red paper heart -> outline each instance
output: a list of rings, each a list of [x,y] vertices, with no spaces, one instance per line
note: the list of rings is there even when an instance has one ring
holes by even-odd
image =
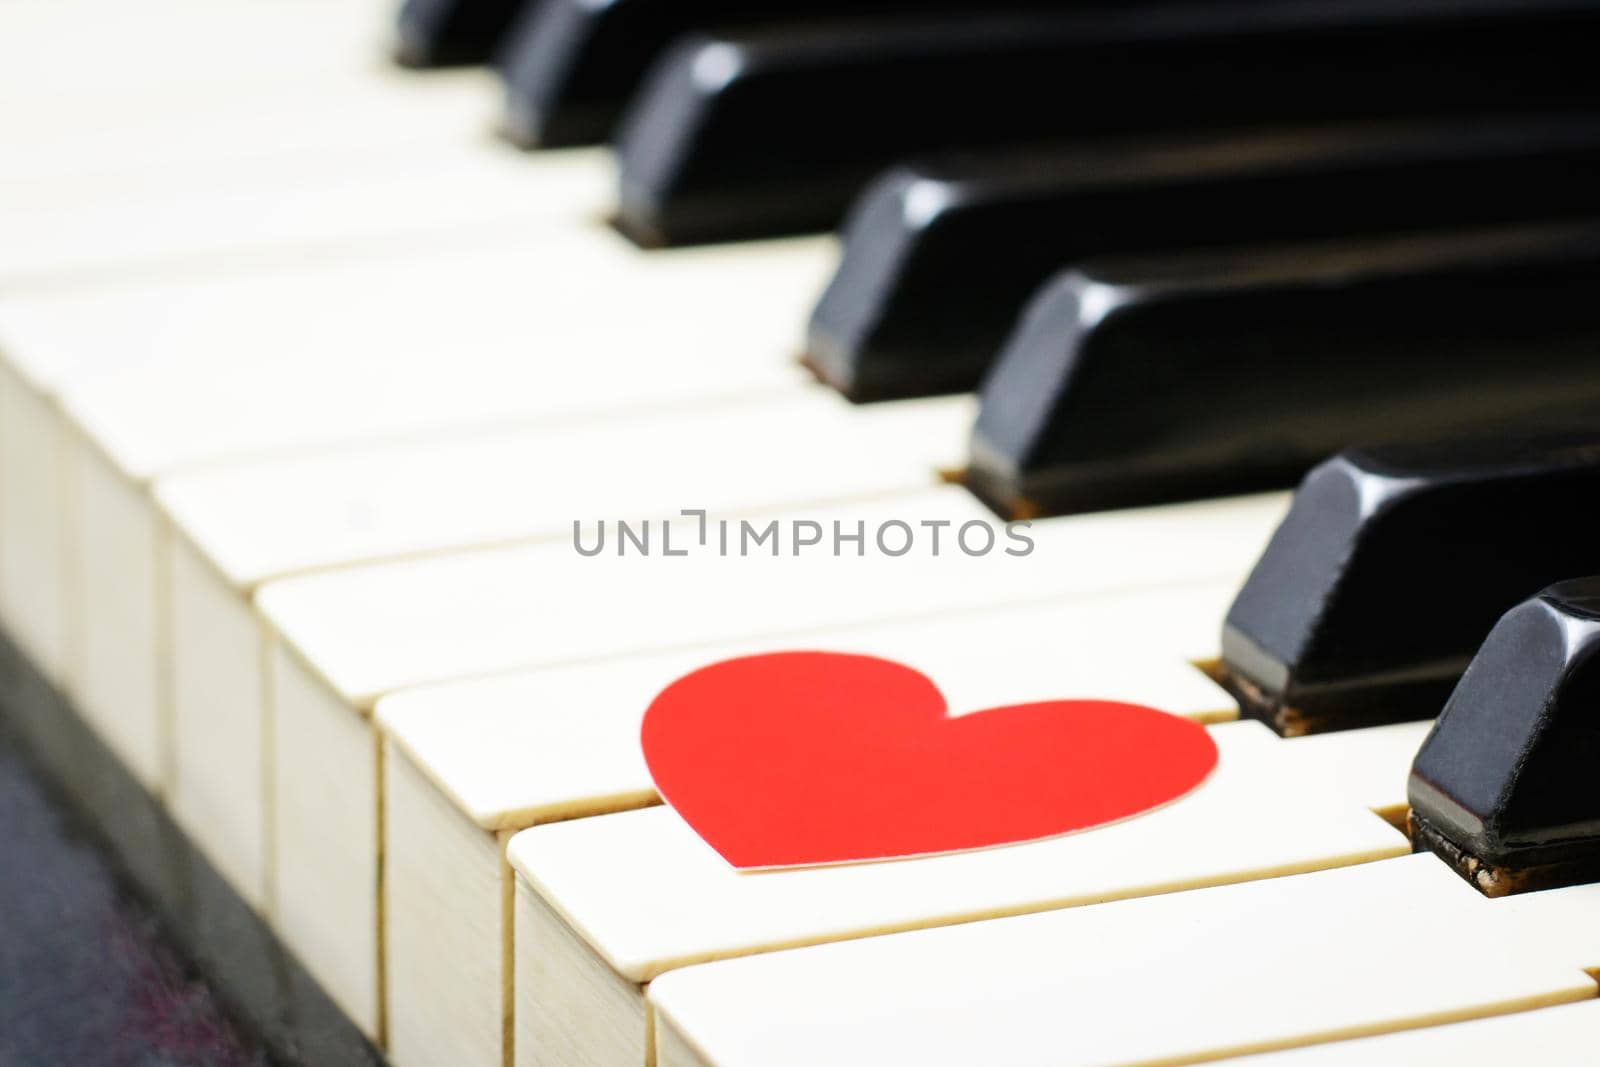
[[[796,651],[728,660],[690,673],[665,689],[648,707],[641,730],[644,755],[659,793],[715,851],[740,869],[806,866],[955,852],[1046,838],[1126,819],[1173,801],[1200,785],[1216,765],[1217,749],[1207,730],[1188,720],[1139,705],[1097,700],[1063,700],[1002,707],[952,718],[938,688],[916,669],[870,656]]]

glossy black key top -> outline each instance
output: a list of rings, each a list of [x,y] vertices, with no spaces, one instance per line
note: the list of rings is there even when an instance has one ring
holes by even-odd
[[[890,399],[974,390],[1031,291],[1057,270],[1084,257],[1180,247],[1343,236],[1410,229],[1558,218],[1591,212],[1600,179],[1600,120],[1583,118],[1385,124],[1024,155],[898,168],[874,184],[857,203],[846,226],[842,262],[811,318],[806,361],[822,379],[856,401]]]
[[[1600,766],[1600,577],[1563,581],[1510,611],[1499,621],[1472,662],[1414,762],[1408,788],[1414,848],[1436,852],[1487,895],[1495,896],[1565,884],[1600,881],[1600,789],[1596,789],[1596,768]]]
[[[1578,107],[1595,100],[1597,75],[1590,46],[1600,22],[1598,0],[1280,0],[1271,3],[1214,1],[1156,8],[944,20],[687,40],[663,57],[620,129],[620,227],[642,244],[680,243],[832,228],[860,186],[889,163],[925,154],[1099,136],[1234,127],[1293,121],[1410,117],[1501,108]]]
[[[541,0],[518,25],[501,56],[506,93],[505,134],[523,147],[561,147],[605,141],[653,61],[678,37],[697,30],[728,32],[783,25],[812,26],[824,19],[959,12],[982,13],[985,6],[968,0],[770,0],[754,4],[737,0]],[[1060,6],[1060,0],[1006,0],[1005,8],[1018,9]]]
[[[1436,716],[1497,619],[1508,609],[1555,581],[1600,568],[1600,544],[1588,519],[1600,494],[1600,426],[1599,419],[1587,430],[1527,437],[1487,437],[1350,450],[1316,467],[1301,484],[1288,513],[1227,614],[1222,637],[1224,683],[1240,700],[1242,709],[1288,735]]]
[[[1026,313],[982,390],[967,479],[974,491],[1005,515],[1038,515],[1158,502],[1295,484],[1308,469],[1344,448],[1367,443],[1547,427],[1551,420],[1585,419],[1600,408],[1600,220],[1560,225],[1123,259],[1086,264],[1048,283]]]
[[[490,60],[527,3],[538,0],[404,0],[397,18],[395,60],[405,66],[419,68],[480,64]]]

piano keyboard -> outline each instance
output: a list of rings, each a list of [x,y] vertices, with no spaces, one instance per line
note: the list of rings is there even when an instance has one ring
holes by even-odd
[[[153,0],[0,0],[0,136],[8,146],[0,221],[0,624],[44,681],[293,959],[356,1037],[327,1036],[272,965],[221,980],[284,1063],[663,1067],[890,1062],[1036,1064],[1439,1062],[1495,1050],[1578,1064],[1597,1031],[1595,805],[1583,787],[1592,589],[1584,510],[1595,479],[1600,223],[1588,203],[1600,159],[1593,0],[1377,0],[969,5],[451,0]],[[1203,724],[1221,759],[1196,792],[1142,816],[1058,838],[915,859],[744,873],[727,864],[655,790],[638,741],[644,709],[674,679],[721,660],[797,649],[879,656],[921,671],[954,714],[1084,697],[1149,706]],[[194,910],[182,871],[121,844],[142,891]],[[38,699],[8,675],[0,704],[26,728]]]

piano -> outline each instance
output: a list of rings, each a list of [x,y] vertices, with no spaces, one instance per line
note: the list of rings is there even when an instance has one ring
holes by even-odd
[[[1600,86],[1596,0],[1194,0],[728,4],[705,0],[0,0],[0,144],[0,615],[4,719],[273,1063],[413,1067],[756,1067],[817,1062],[1042,1065],[1440,1063],[1470,1055],[1587,1064],[1600,1029],[1600,815],[1592,782],[1600,562],[1587,509],[1600,485]],[[1184,719],[1217,755],[1202,784],[1152,811],[1063,835],[886,860],[736,870],[658,789],[640,742],[646,709],[681,678],[801,651],[898,663],[953,724],[1044,701],[1105,700]],[[744,752],[822,821],[852,818],[837,782],[781,778],[777,753]],[[920,787],[1003,804],[1026,784],[978,776]]]

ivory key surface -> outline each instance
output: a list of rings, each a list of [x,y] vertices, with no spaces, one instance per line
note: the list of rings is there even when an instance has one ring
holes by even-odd
[[[1484,898],[1431,855],[1413,855],[1332,871],[809,948],[676,971],[651,985],[664,1067],[904,1062],[1080,1065],[1175,1064],[1418,1027],[1594,998],[1596,983],[1584,972],[1600,950],[1592,925],[1579,919],[1600,904],[1600,886],[1494,901]]]
[[[1532,1058],[1549,1067],[1581,1067],[1593,1061],[1595,1036],[1600,1032],[1600,1000],[1593,1000],[1342,1042],[1336,1042],[1228,1060],[1231,1067],[1332,1067],[1358,1061],[1367,1067],[1453,1067],[1472,1058],[1484,1062],[1518,1062]]]

